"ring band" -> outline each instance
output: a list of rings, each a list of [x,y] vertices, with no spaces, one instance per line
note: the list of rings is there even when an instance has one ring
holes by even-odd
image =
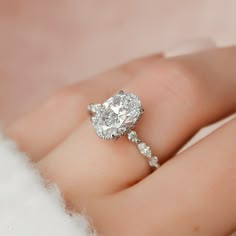
[[[121,90],[120,92],[110,98],[102,104],[88,104],[88,110],[91,116],[91,120],[97,134],[100,138],[110,140],[116,140],[122,136],[127,135],[129,140],[137,145],[138,150],[142,155],[146,157],[150,166],[156,169],[160,166],[158,162],[158,157],[153,154],[150,147],[140,139],[136,132],[133,129],[136,125],[144,112],[140,99],[134,94],[130,93],[126,93]]]

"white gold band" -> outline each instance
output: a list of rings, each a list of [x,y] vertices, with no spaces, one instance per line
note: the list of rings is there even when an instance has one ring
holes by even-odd
[[[156,168],[156,169],[160,167],[159,163],[158,162],[158,157],[152,154],[151,148],[139,138],[136,132],[137,131],[132,131],[128,133],[128,139],[137,145],[137,147],[140,153],[148,159],[148,162],[150,166]]]

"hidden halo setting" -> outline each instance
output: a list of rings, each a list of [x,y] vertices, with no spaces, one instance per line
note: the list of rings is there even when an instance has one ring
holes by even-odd
[[[88,110],[91,116],[91,120],[97,134],[100,138],[108,140],[116,140],[123,136],[127,135],[129,140],[137,145],[139,152],[148,159],[148,162],[151,167],[156,168],[160,166],[158,162],[158,158],[152,154],[151,148],[138,137],[137,133],[133,129],[141,117],[144,112],[140,99],[134,94],[130,93],[126,93],[122,90],[110,98],[102,104],[88,104]]]

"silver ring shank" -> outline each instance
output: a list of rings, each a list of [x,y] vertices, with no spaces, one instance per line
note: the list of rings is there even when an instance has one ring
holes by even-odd
[[[158,157],[152,154],[151,148],[139,138],[136,132],[132,130],[128,134],[128,139],[132,142],[136,144],[138,149],[140,153],[148,159],[148,162],[150,166],[156,169],[160,167],[160,164],[158,162]]]

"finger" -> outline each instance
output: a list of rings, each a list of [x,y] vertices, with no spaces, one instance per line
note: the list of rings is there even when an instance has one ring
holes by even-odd
[[[43,156],[47,154],[50,150],[56,146],[66,137],[70,134],[75,127],[78,127],[87,116],[86,112],[87,104],[93,101],[102,101],[108,97],[120,88],[131,81],[135,76],[135,74],[147,68],[151,64],[161,58],[162,54],[158,54],[151,57],[139,59],[131,62],[118,68],[99,75],[89,80],[82,82],[77,85],[71,86],[60,91],[40,107],[21,118],[8,127],[7,131],[8,135],[15,139],[23,151],[27,152],[31,156],[33,160],[38,161]]]
[[[117,194],[103,198],[103,200],[94,200],[87,205],[87,210],[100,233],[106,235],[164,235],[188,236],[195,235],[203,236],[210,235],[215,236],[230,235],[236,228],[236,149],[235,145],[236,135],[236,118],[218,130],[175,158],[169,161],[156,172],[151,175],[147,178],[131,188]]]
[[[203,127],[232,113],[236,110],[236,95],[235,91],[236,85],[236,70],[232,62],[236,59],[236,47],[232,48],[213,50],[201,53],[173,58],[166,64],[159,64],[157,70],[158,71],[150,72],[150,80],[138,80],[134,92],[140,95],[145,112],[143,117],[136,129],[143,139],[151,146],[162,162],[166,161],[170,157],[194,134]],[[127,90],[133,91],[132,84],[129,84]],[[146,93],[142,92],[142,87],[147,87]]]
[[[145,112],[137,127],[138,132],[142,138],[148,143],[159,157],[162,162],[171,156],[184,142],[189,137],[201,127],[210,122],[231,112],[235,104],[235,98],[232,81],[221,73],[221,77],[213,71],[206,69],[210,66],[204,62],[204,58],[211,54],[208,63],[215,63],[215,66],[220,66],[217,60],[213,59],[220,56],[228,48],[214,52],[209,52],[195,55],[192,57],[199,57],[195,66],[201,71],[205,73],[203,78],[195,75],[200,75],[195,70],[191,70],[176,62],[166,62],[152,68],[145,72],[138,75],[124,90],[138,94],[142,101]],[[43,174],[49,179],[58,183],[64,193],[67,200],[74,201],[90,196],[96,196],[121,190],[135,183],[150,173],[150,168],[143,156],[139,155],[135,147],[124,138],[116,142],[101,140],[96,136],[91,124],[88,119],[80,128],[74,131],[72,135],[40,162],[39,166]],[[227,86],[222,87],[222,92],[217,90],[213,85],[206,91],[205,87],[209,86],[209,82],[204,79],[209,77],[217,77],[218,81],[224,80]],[[230,72],[236,74],[233,65]],[[228,61],[233,59],[230,53]],[[222,64],[220,69],[224,70]],[[79,186],[75,189],[73,186]]]

